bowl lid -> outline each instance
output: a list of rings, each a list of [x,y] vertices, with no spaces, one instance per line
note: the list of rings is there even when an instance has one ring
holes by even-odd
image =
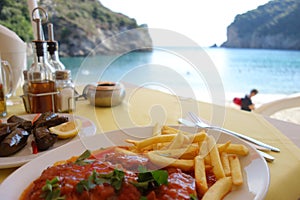
[[[116,90],[121,88],[121,84],[117,82],[110,82],[107,81],[103,82],[98,82],[96,89],[97,91],[101,90],[99,91],[104,90]]]

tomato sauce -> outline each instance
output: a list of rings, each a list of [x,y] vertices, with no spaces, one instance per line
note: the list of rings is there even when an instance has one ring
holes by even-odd
[[[196,195],[195,182],[194,178],[191,175],[184,173],[179,169],[173,168],[169,168],[171,169],[168,169],[169,176],[168,177],[168,184],[166,185],[161,185],[157,192],[157,199],[163,200],[178,199],[190,199],[190,194]]]
[[[105,153],[98,152],[98,156],[103,159],[95,159],[94,162],[83,165],[78,165],[71,161],[50,167],[44,170],[39,178],[34,181],[23,193],[19,200],[40,200],[44,198],[40,198],[43,193],[42,189],[47,180],[51,180],[56,177],[58,177],[61,196],[65,196],[65,200],[87,200],[100,199],[139,200],[142,196],[141,191],[131,182],[137,182],[138,173],[135,171],[139,165],[145,166],[149,169],[154,166],[148,159],[147,157],[140,155],[135,156],[118,153],[111,150],[104,150]],[[196,195],[195,180],[192,173],[183,172],[179,169],[175,168],[166,168],[168,175],[168,185],[162,185],[146,194],[147,200],[185,199],[189,200],[191,195]],[[121,186],[121,189],[117,191],[114,187],[107,183],[100,184],[87,191],[85,190],[81,193],[76,189],[76,185],[83,180],[87,180],[95,170],[98,174],[107,174],[113,172],[115,168],[116,168],[125,172],[124,179]],[[97,157],[94,155],[91,158]]]

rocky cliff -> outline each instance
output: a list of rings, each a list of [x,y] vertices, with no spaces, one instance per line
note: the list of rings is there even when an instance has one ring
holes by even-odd
[[[135,20],[120,13],[116,13],[103,6],[98,0],[40,0],[38,4],[48,12],[48,22],[53,23],[55,40],[59,42],[60,56],[85,56],[91,54],[113,54],[137,50],[151,50],[152,46],[152,41],[146,25],[138,25]],[[27,0],[7,0],[0,5],[0,23],[14,31],[18,31],[17,34],[25,41],[30,43],[33,38],[32,33],[27,5]],[[45,23],[43,26],[46,40],[47,38],[47,26]],[[20,27],[26,27],[26,32],[19,31]],[[13,18],[22,20],[12,20]]]
[[[244,14],[237,15],[234,21],[227,29],[227,41],[222,44],[221,47],[242,48],[254,48],[277,49],[283,49],[300,50],[300,0],[273,0],[266,4]]]

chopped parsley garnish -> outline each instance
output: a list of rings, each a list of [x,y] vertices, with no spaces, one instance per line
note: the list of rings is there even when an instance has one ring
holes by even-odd
[[[112,172],[104,174],[99,173],[94,170],[91,175],[89,175],[86,179],[82,180],[75,186],[78,193],[80,193],[94,189],[97,185],[101,185],[105,183],[110,184],[116,191],[120,191],[125,175],[124,171],[119,170],[115,168]],[[137,181],[129,182],[132,184],[144,194],[147,194],[151,190],[155,189],[164,184],[167,185],[168,183],[168,172],[165,170],[155,170],[151,171],[147,170],[145,166],[138,166],[139,171]],[[79,156],[75,162],[75,164],[80,165],[84,165],[89,164],[95,161],[94,159],[89,159],[92,153],[87,149],[83,154]]]
[[[194,194],[190,194],[190,200],[198,200],[197,196]]]
[[[46,200],[63,200],[66,198],[63,196],[61,196],[60,187],[59,183],[58,185],[59,179],[57,176],[50,180],[46,179],[46,183],[42,188],[43,193],[42,193],[40,197],[45,199]]]
[[[117,191],[121,189],[122,181],[123,183],[125,173],[123,171],[117,170],[115,169],[113,172],[111,179],[110,177],[111,183],[111,184]]]
[[[81,193],[85,190],[86,191],[88,191],[94,188],[98,185],[102,185],[103,183],[107,183],[111,185],[117,191],[119,191],[121,189],[122,181],[123,183],[125,173],[124,172],[120,170],[114,169],[115,170],[111,172],[106,174],[102,174],[98,173],[94,170],[93,172],[88,178],[81,181],[76,185],[76,191],[80,193]]]
[[[83,166],[81,165],[84,165],[89,164],[94,162],[96,160],[92,159],[86,159],[88,158],[92,155],[91,154],[90,150],[87,150],[79,156],[75,162],[75,164]]]
[[[88,177],[88,179],[82,180],[76,185],[76,188],[77,192],[82,193],[84,190],[89,191],[91,189],[95,188],[96,186],[95,181],[96,177],[96,173],[97,172],[93,171],[93,174]]]
[[[168,172],[165,170],[161,170],[147,171],[147,169],[145,167],[139,166],[139,170],[137,182],[131,182],[134,186],[138,188],[143,194],[145,194],[150,190],[152,190],[159,187],[159,186],[163,184],[167,185],[168,183]]]

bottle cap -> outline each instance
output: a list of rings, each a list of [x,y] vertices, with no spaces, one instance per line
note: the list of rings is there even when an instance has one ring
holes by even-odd
[[[71,75],[71,71],[69,70],[57,70],[55,73],[56,80],[67,80],[69,79]]]

